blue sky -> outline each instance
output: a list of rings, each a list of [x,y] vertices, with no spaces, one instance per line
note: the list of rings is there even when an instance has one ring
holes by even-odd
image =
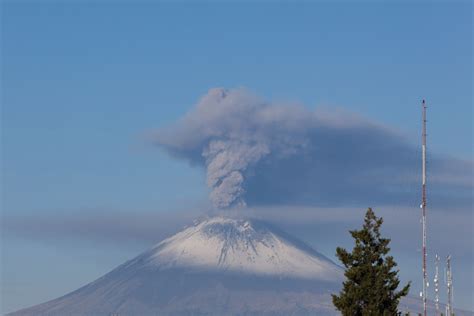
[[[434,152],[472,161],[472,6],[471,2],[363,3],[238,3],[111,3],[107,2],[35,3],[6,1],[2,3],[2,218],[58,218],[99,217],[116,212],[140,217],[149,214],[165,214],[207,204],[207,198],[204,171],[173,159],[145,142],[147,131],[169,125],[184,114],[212,87],[245,87],[270,100],[299,102],[310,108],[319,106],[340,107],[401,131],[416,144],[419,140],[420,99],[426,98],[429,106],[429,147]],[[10,231],[2,235],[2,309],[9,311],[58,296],[94,279],[150,245],[154,240],[141,240],[123,244],[83,236],[56,238],[35,236]],[[459,306],[474,309],[468,292],[473,288],[461,281],[456,294]],[[472,223],[472,208],[460,215]],[[419,267],[415,266],[407,274],[416,276]],[[406,262],[413,262],[412,256],[401,254]],[[472,266],[472,256],[464,262],[465,267]]]

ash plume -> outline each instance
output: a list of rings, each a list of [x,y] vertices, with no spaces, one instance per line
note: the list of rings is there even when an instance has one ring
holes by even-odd
[[[217,210],[236,206],[257,205],[330,205],[386,203],[398,204],[401,200],[417,203],[417,188],[419,169],[419,152],[416,146],[392,129],[341,110],[332,112],[309,109],[297,104],[268,102],[244,89],[230,89],[216,88],[211,90],[198,101],[195,107],[177,122],[166,128],[161,128],[153,134],[153,142],[174,156],[206,168],[207,184],[210,189],[210,199]],[[472,188],[472,162],[438,157],[432,158],[432,167],[442,179],[440,188],[449,187],[460,194],[445,196],[442,200],[448,203],[450,198],[469,203],[472,199],[469,193]]]

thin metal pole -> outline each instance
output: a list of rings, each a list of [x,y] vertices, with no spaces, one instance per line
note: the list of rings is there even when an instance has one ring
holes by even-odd
[[[422,261],[423,283],[423,289],[422,293],[423,305],[423,315],[427,316],[427,290],[428,282],[427,278],[426,259],[427,254],[426,253],[426,195],[426,108],[426,104],[424,99],[422,102],[422,118],[423,122],[422,135],[422,201],[421,205],[422,213]]]

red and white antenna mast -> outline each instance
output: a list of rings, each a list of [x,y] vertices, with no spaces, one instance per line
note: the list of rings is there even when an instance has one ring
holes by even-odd
[[[422,119],[423,123],[422,132],[422,202],[420,206],[422,210],[422,261],[423,283],[422,297],[423,303],[423,315],[427,316],[427,289],[428,285],[426,263],[427,252],[426,249],[426,185],[426,121],[426,104],[424,99],[422,102]]]

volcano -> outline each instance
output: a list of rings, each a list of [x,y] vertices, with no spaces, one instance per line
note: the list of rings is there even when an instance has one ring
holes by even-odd
[[[220,217],[213,217],[197,221],[193,224],[93,282],[60,298],[9,314],[13,316],[26,315],[98,315],[253,315],[304,315],[315,313],[331,314],[335,313],[330,300],[330,293],[337,290],[343,279],[343,270],[330,260],[307,245],[272,226],[261,221]]]

